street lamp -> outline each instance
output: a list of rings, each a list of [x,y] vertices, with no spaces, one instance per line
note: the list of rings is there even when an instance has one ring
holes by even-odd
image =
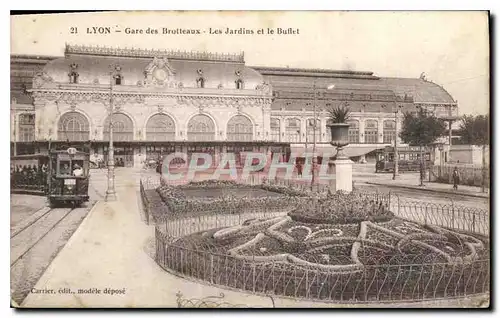
[[[399,163],[398,142],[398,120],[399,110],[403,108],[403,105],[397,105],[394,111],[394,108],[393,111],[395,120],[395,124],[394,149],[394,164],[393,175],[392,180],[396,180],[396,176],[399,175]],[[382,108],[386,108],[386,106],[382,104]]]
[[[110,77],[110,89],[109,112],[109,136],[108,159],[108,187],[106,193],[105,201],[116,201],[116,195],[114,179],[114,158],[113,135],[113,116],[114,112],[113,99],[113,82],[116,78],[117,74],[115,74],[121,70],[119,66],[115,65],[116,66],[111,66]]]
[[[437,146],[439,151],[440,157],[439,173],[438,174],[439,178],[442,178],[443,160],[443,156],[444,144],[442,143],[438,143]]]

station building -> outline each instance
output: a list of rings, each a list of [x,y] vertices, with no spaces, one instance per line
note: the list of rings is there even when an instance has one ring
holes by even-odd
[[[282,152],[285,148],[299,156],[306,150],[311,151],[314,142],[318,155],[333,152],[327,127],[328,115],[326,109],[332,106],[345,105],[351,109],[349,137],[350,143],[345,152],[355,160],[369,158],[373,151],[394,143],[397,134],[395,121],[402,122],[402,112],[413,111],[423,108],[439,117],[457,116],[458,110],[457,101],[439,85],[429,81],[423,76],[419,78],[395,78],[379,77],[370,72],[262,67],[246,66],[243,54],[232,54],[159,50],[129,49],[66,45],[64,57],[41,57],[22,55],[11,55],[11,151],[17,154],[47,151],[49,147],[67,144],[90,145],[91,158],[107,160],[110,120],[113,125],[113,139],[115,143],[115,157],[122,159],[126,166],[142,166],[145,160],[177,151],[188,153],[197,152],[213,153],[216,160],[223,152],[234,152],[241,161],[247,151],[265,152],[269,155]]]

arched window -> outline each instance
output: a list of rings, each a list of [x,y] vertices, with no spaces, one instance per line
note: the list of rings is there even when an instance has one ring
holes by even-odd
[[[243,89],[244,87],[244,83],[242,79],[238,79],[235,81],[236,87],[236,89]]]
[[[113,76],[114,78],[114,84],[117,85],[122,85],[123,80],[123,76],[119,74],[117,74]]]
[[[113,141],[133,141],[133,123],[131,119],[126,115],[122,113],[115,113],[112,115],[113,135]],[[104,123],[104,140],[109,140],[110,122],[110,116],[108,116]]]
[[[196,81],[197,83],[197,87],[200,88],[204,88],[205,86],[205,79],[203,77],[199,77]]]
[[[307,120],[306,125],[307,136],[308,142],[313,142],[315,137],[316,142],[320,142],[320,129],[321,127],[320,120],[316,119],[316,126],[313,118],[311,118]]]
[[[271,132],[271,140],[274,141],[278,141],[278,143],[281,139],[280,132],[280,119],[276,118],[271,118],[270,124]]]
[[[79,75],[76,71],[73,71],[69,73],[69,80],[71,84],[75,84],[78,83],[78,79]]]
[[[34,141],[35,137],[35,115],[33,114],[20,114],[19,117],[19,131],[18,136],[16,136],[18,141],[23,142],[30,142]]]
[[[383,124],[383,142],[392,144],[393,143],[396,136],[396,124],[394,120],[385,120]]]
[[[148,121],[146,127],[146,139],[149,141],[170,141],[175,140],[175,123],[171,117],[165,114],[156,114],[151,117]]]
[[[253,137],[253,126],[250,120],[246,117],[242,115],[236,115],[230,119],[227,125],[227,141],[252,141]]]
[[[290,118],[286,120],[286,123],[285,130],[287,141],[290,142],[300,142],[300,132],[301,134],[300,127],[300,120],[296,118]]]
[[[365,123],[365,127],[364,131],[365,137],[365,143],[378,143],[378,122],[375,120],[366,120]]]
[[[80,113],[76,112],[70,112],[62,115],[59,121],[58,128],[58,135],[57,139],[67,141],[65,140],[74,141],[86,141],[90,139],[90,132],[89,123],[86,117]]]
[[[187,136],[189,141],[211,141],[215,139],[215,124],[211,118],[202,114],[200,114],[195,116],[189,121],[188,125],[188,129]]]
[[[351,120],[347,122],[350,126],[349,125],[348,135],[349,143],[359,143],[359,121],[357,120]]]

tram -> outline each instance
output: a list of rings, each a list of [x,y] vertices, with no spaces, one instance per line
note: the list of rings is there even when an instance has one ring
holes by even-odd
[[[37,195],[45,195],[47,190],[47,178],[49,162],[49,158],[47,155],[39,154],[30,154],[28,155],[20,155],[11,157],[10,179],[11,189],[11,193],[19,193]]]
[[[421,162],[420,157],[422,152],[424,157],[425,167],[431,165],[431,153],[428,148],[424,148],[421,153],[420,147],[413,147],[410,146],[406,147],[398,147],[398,168],[400,172],[409,171],[419,171]],[[382,172],[393,172],[395,164],[394,163],[394,158],[395,152],[393,147],[388,146],[381,150],[377,151],[376,156],[376,164],[375,168],[377,173]]]
[[[80,205],[83,202],[87,202],[89,198],[88,194],[89,180],[89,166],[90,158],[89,153],[75,150],[75,148],[69,148],[66,150],[53,150],[49,152],[48,185],[47,196],[51,206],[61,203],[71,203],[76,206]]]

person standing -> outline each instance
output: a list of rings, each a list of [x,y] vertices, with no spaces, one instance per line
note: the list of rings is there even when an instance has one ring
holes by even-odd
[[[458,190],[458,185],[460,181],[460,176],[457,167],[455,167],[452,175],[453,181],[453,188],[454,190]]]

